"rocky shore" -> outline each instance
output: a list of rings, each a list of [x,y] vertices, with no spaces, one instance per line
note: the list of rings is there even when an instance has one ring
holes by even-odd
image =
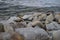
[[[43,12],[36,12],[32,14],[26,14],[24,15],[22,14],[10,17],[6,20],[5,21],[1,21],[0,24],[0,40],[60,40],[60,13],[56,13],[56,15],[53,11],[49,11],[45,13]]]

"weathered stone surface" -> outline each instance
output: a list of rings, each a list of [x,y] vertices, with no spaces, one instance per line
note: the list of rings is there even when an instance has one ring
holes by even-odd
[[[32,22],[29,22],[27,25],[27,27],[32,27]]]
[[[15,28],[25,28],[27,26],[26,22],[16,22],[13,26],[12,24],[12,28],[15,24]]]
[[[53,34],[53,40],[60,40],[60,30],[56,31],[54,31]]]
[[[16,16],[10,17],[11,18],[5,21],[0,22],[0,23],[2,23],[2,24],[0,24],[0,33],[1,31],[4,31],[9,33],[2,34],[2,35],[0,35],[0,38],[1,40],[5,40],[8,39],[8,40],[52,40],[53,38],[54,40],[59,40],[59,36],[60,34],[59,33],[60,33],[60,31],[58,32],[58,30],[60,30],[60,24],[58,24],[60,22],[60,18],[59,17],[60,17],[60,15],[55,15],[55,18],[56,18],[57,22],[53,21],[54,20],[54,17],[53,14],[51,14],[47,16],[47,14],[37,13],[31,15],[25,15],[21,17],[16,17]],[[17,33],[13,33],[15,30]],[[46,31],[45,29],[47,29]],[[45,25],[47,25],[45,26]],[[20,33],[18,34],[18,33]],[[8,35],[8,34],[10,34]],[[55,34],[57,34],[55,35]],[[9,35],[11,35],[9,36]],[[12,36],[10,37],[10,36]],[[2,37],[1,37],[2,36]],[[50,38],[50,39],[49,38]]]
[[[42,15],[42,13],[35,13],[31,16],[33,17],[33,21],[36,21],[40,19],[38,17]]]
[[[33,19],[32,15],[31,17],[28,18],[28,20],[32,21]]]
[[[56,14],[55,17],[58,23],[60,23],[60,14]]]
[[[3,32],[1,33],[0,34],[0,40],[10,40],[11,35],[9,33]]]
[[[25,15],[21,18],[26,19],[27,19],[32,16],[30,15]]]
[[[9,25],[11,24],[6,23],[5,25],[4,23],[4,28],[5,32],[14,31],[13,27],[11,26]]]
[[[19,32],[18,33],[23,35],[25,38],[25,40],[47,40],[48,38],[48,33],[42,29],[40,28],[19,28],[15,30],[17,31],[15,32]]]
[[[42,29],[44,27],[43,23],[40,21],[34,21],[33,23],[32,21],[32,26],[36,26],[37,25],[41,27]]]
[[[28,22],[27,27],[32,27],[39,26],[40,28],[44,28],[44,26],[42,22],[40,21],[34,21],[29,23]]]
[[[24,37],[22,35],[15,32],[12,34],[11,33],[11,37],[10,40],[24,40]]]
[[[15,32],[9,32],[11,33],[4,32],[2,33],[0,33],[0,40],[24,40],[24,37],[21,35]]]
[[[51,23],[46,25],[47,30],[60,30],[60,24],[56,23],[57,22],[53,22]]]
[[[48,24],[52,22],[54,18],[52,14],[48,15],[50,16],[47,16],[45,23],[46,24]]]
[[[42,21],[46,19],[47,15],[45,14],[41,14],[38,19]]]
[[[13,16],[15,17],[9,17],[11,18],[7,20],[7,23],[9,23],[13,22],[14,24],[14,20],[19,20],[21,18],[17,17]]]

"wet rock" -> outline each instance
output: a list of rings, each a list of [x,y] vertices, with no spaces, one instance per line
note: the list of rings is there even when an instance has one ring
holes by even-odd
[[[17,31],[15,32],[19,32],[18,33],[23,35],[25,38],[25,40],[47,40],[48,38],[48,33],[44,30],[40,28],[19,28],[15,30]]]
[[[57,22],[53,22],[51,23],[46,25],[47,30],[60,30],[60,26]]]

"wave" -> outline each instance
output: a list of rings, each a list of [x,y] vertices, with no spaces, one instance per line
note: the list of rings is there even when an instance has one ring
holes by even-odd
[[[18,1],[20,0],[15,1],[17,0],[9,0],[11,1],[7,0],[0,0],[0,16],[13,16],[18,14],[22,12],[24,13],[27,12],[34,12],[38,11],[36,12],[45,11],[43,12],[50,10],[54,10],[56,13],[56,11],[59,12],[60,10],[60,6],[49,6],[51,4],[45,3],[45,5],[49,5],[46,7],[42,6],[44,7],[33,6],[29,6],[20,4],[17,2],[20,1],[18,2],[22,1],[21,2],[25,0],[22,0]]]

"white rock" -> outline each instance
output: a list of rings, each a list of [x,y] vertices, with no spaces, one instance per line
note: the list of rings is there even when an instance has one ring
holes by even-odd
[[[51,23],[46,25],[47,30],[59,30],[60,29],[60,25],[58,23],[54,22]]]
[[[46,24],[48,24],[52,22],[54,18],[52,14],[48,15],[50,16],[47,16],[45,23]]]
[[[33,17],[32,16],[27,19],[29,20],[33,20]]]
[[[46,19],[47,15],[45,14],[41,14],[43,15],[40,15],[38,19],[41,20],[42,20]]]
[[[15,30],[17,31],[15,32],[19,32],[18,33],[23,35],[25,38],[25,40],[46,40],[48,37],[48,33],[44,30],[40,28],[19,28]]]
[[[30,15],[25,15],[21,18],[26,19],[27,19],[32,16]]]
[[[7,20],[7,23],[15,22],[13,21],[16,20],[21,19],[18,17],[13,16],[14,17],[9,17],[11,18]]]

